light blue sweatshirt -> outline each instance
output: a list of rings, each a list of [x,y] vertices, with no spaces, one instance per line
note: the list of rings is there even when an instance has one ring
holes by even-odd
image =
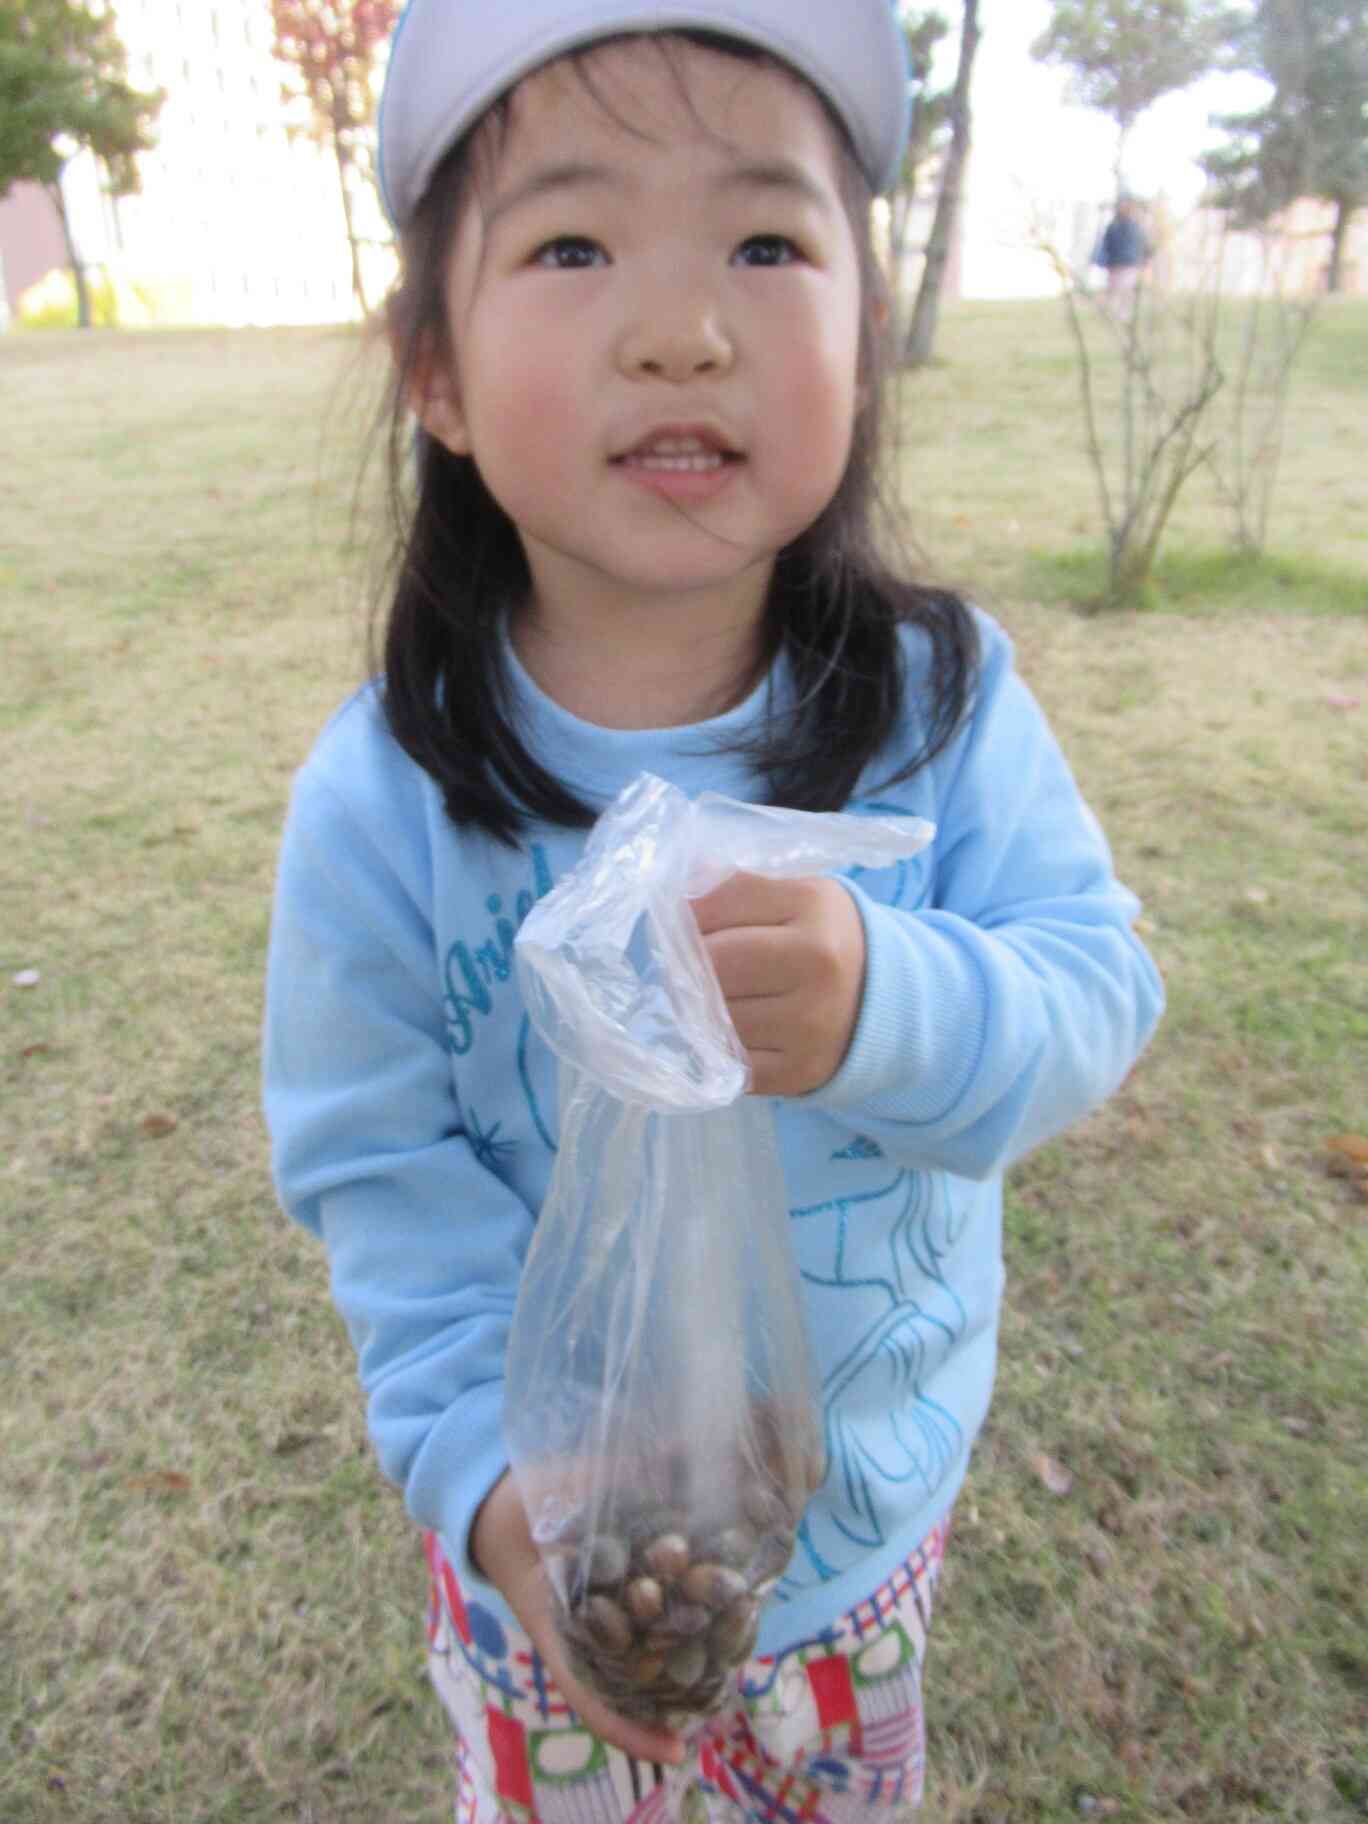
[[[869,1594],[951,1509],[991,1397],[1002,1286],[1002,1171],[1100,1102],[1119,1085],[1156,1026],[1164,996],[1155,968],[1131,930],[1138,902],[1114,877],[1107,845],[994,622],[979,616],[984,661],[971,712],[953,743],[906,785],[879,783],[918,742],[913,721],[925,642],[906,635],[910,689],[905,733],[846,808],[934,821],[937,837],[914,861],[845,877],[866,926],[867,964],[862,1010],[846,1060],[824,1088],[774,1106],[820,1390],[828,1474],[806,1515],[792,1563],[765,1607],[758,1651],[776,1653],[816,1633]],[[478,1506],[508,1464],[501,1426],[505,1348],[523,1261],[552,1170],[557,1130],[555,1061],[529,1026],[513,966],[513,936],[529,908],[580,858],[584,833],[537,825],[517,850],[451,826],[434,783],[392,740],[374,687],[367,687],[334,717],[296,781],[281,854],[268,972],[264,1097],[282,1206],[326,1244],[335,1299],[355,1344],[377,1456],[419,1522],[438,1530],[473,1599],[507,1623],[507,1607],[469,1562],[469,1532]],[[744,760],[715,751],[762,716],[778,676],[714,722],[663,731],[605,731],[561,710],[511,661],[525,738],[535,755],[599,809],[642,771],[752,801],[763,795]]]

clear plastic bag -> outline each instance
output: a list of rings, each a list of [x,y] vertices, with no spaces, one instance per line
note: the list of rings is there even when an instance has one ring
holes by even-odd
[[[745,1095],[749,1072],[689,904],[738,870],[790,879],[846,866],[887,867],[919,850],[934,831],[921,820],[783,811],[706,794],[694,801],[660,779],[642,774],[597,821],[580,864],[531,910],[515,942],[518,972],[531,1020],[559,1058],[560,1128],[557,1162],[525,1265],[509,1345],[505,1427],[515,1476],[556,1597],[558,1620],[574,1669],[624,1715],[675,1726],[718,1705],[730,1674],[753,1650],[761,1605],[789,1560],[802,1511],[824,1475],[823,1448],[782,1174],[769,1104]]]

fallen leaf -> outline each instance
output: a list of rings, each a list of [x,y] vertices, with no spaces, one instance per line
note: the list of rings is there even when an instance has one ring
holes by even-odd
[[[1329,1138],[1325,1143],[1328,1150],[1334,1155],[1342,1157],[1348,1161],[1356,1168],[1368,1168],[1368,1137],[1355,1133],[1346,1133]]]
[[[36,1043],[23,1049],[20,1055],[25,1059],[49,1054],[50,1047],[45,1043]]]
[[[1368,1165],[1362,1165],[1353,1159],[1332,1151],[1326,1161],[1326,1168],[1330,1176],[1342,1179],[1355,1179],[1368,1175]]]
[[[1039,1479],[1049,1492],[1060,1497],[1066,1496],[1072,1489],[1073,1477],[1070,1471],[1057,1460],[1044,1453],[1039,1453],[1032,1459],[1032,1465]]]
[[[172,1116],[161,1113],[145,1116],[141,1123],[141,1131],[146,1137],[156,1139],[165,1137],[176,1129],[178,1121]]]
[[[164,1470],[146,1473],[128,1478],[127,1485],[133,1491],[154,1494],[183,1495],[191,1490],[190,1478],[180,1472]]]

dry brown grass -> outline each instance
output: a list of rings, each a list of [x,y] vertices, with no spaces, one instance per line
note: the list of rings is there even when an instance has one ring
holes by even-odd
[[[0,1435],[0,1815],[7,1824],[414,1820],[446,1816],[445,1743],[421,1673],[421,1577],[413,1533],[367,1457],[351,1365],[315,1244],[284,1226],[269,1191],[255,1080],[261,965],[277,831],[290,771],[359,669],[360,590],[343,550],[364,384],[345,337],[282,334],[23,340],[0,343],[4,793],[0,808],[0,1206],[5,1260]],[[1338,1821],[1367,1809],[1365,1204],[1326,1171],[1325,1137],[1367,1124],[1368,620],[1352,613],[1238,613],[1223,605],[1090,622],[1031,592],[1028,553],[1078,543],[1092,520],[1086,474],[1072,453],[1063,325],[1028,307],[965,310],[947,320],[943,365],[909,393],[911,488],[929,549],[998,609],[1136,888],[1173,1001],[1161,1038],[1116,1102],[1014,1177],[1001,1394],[957,1523],[931,1662],[932,1820],[972,1824],[1077,1818]],[[1364,576],[1365,365],[1310,364],[1275,539]],[[1069,1495],[1049,1494],[1033,1464],[1043,1450],[1072,1472]],[[1197,500],[1179,538],[1210,537]],[[1360,305],[1334,331],[1368,340]]]

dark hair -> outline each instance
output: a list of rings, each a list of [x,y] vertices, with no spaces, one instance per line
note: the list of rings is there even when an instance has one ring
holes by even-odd
[[[395,740],[439,784],[452,822],[477,827],[512,845],[533,817],[571,827],[587,827],[596,813],[531,756],[515,727],[501,633],[507,613],[526,597],[531,578],[516,527],[488,491],[472,458],[454,455],[410,420],[408,400],[424,351],[446,346],[444,273],[459,213],[471,188],[476,129],[445,156],[401,241],[402,278],[389,306],[396,367],[388,404],[388,461],[394,530],[393,588],[380,658],[385,712]],[[818,519],[777,557],[765,611],[763,658],[787,660],[796,686],[793,710],[743,747],[775,802],[799,809],[839,810],[897,728],[907,689],[898,634],[904,623],[921,628],[929,647],[922,742],[883,783],[909,779],[949,742],[964,714],[976,672],[979,645],[971,614],[956,594],[910,581],[892,569],[875,528],[881,503],[877,472],[887,350],[885,286],[870,240],[871,189],[835,114],[841,147],[843,196],[859,252],[863,301],[860,358],[862,394],[849,460],[838,490]],[[710,33],[682,31],[668,36],[736,56],[774,62],[763,51]],[[491,110],[501,128],[508,123],[508,98]]]

